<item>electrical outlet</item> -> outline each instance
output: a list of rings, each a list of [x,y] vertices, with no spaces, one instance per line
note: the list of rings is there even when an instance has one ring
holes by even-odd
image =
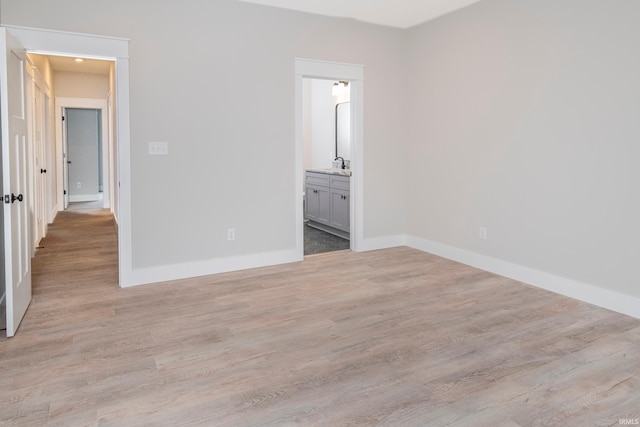
[[[227,232],[227,237],[228,241],[234,241],[235,239],[235,229],[233,228],[229,228]]]
[[[487,228],[485,227],[480,227],[479,230],[479,235],[478,235],[480,240],[487,240]]]
[[[81,182],[77,182],[77,189],[80,189],[81,187]]]

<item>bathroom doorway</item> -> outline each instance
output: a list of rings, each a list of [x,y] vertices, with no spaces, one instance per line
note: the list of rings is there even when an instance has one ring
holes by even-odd
[[[296,191],[296,226],[297,248],[301,257],[315,253],[348,249],[356,251],[362,244],[362,219],[363,123],[363,66],[301,59],[296,59]],[[338,142],[337,136],[349,136],[349,147],[344,151],[344,144]],[[340,116],[346,121],[346,126],[340,126]],[[347,116],[343,114],[345,105],[349,107]],[[340,113],[338,105],[343,105]],[[343,151],[339,154],[338,145]]]
[[[350,218],[349,211],[351,162],[350,133],[350,89],[348,81],[336,81],[324,79],[307,78],[303,80],[303,152],[304,190],[304,256],[350,249]]]

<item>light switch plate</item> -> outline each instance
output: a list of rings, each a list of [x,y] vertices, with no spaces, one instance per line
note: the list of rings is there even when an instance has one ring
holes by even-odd
[[[166,142],[149,142],[148,149],[148,154],[151,155],[168,155],[168,143]]]

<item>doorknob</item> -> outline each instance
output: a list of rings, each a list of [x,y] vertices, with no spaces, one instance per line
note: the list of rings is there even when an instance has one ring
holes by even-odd
[[[16,195],[12,193],[11,196],[11,203],[14,203],[17,199],[20,202],[24,201],[23,200],[23,195],[21,194],[17,195],[19,196],[14,196]]]
[[[46,169],[42,169],[41,168],[40,173],[45,173],[48,171]]]
[[[71,161],[67,161],[68,165],[69,164],[73,163]]]

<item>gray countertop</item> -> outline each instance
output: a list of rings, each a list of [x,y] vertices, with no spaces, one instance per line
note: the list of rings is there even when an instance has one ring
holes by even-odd
[[[309,168],[311,169],[306,169],[307,172],[311,172],[327,174],[346,176],[351,176],[351,170],[347,169],[332,169],[334,168],[326,169],[319,169]]]

